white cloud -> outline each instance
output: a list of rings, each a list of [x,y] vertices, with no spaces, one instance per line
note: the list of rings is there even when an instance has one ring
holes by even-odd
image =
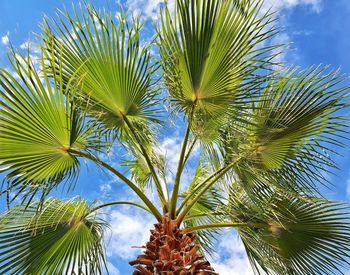
[[[143,15],[154,20],[158,20],[158,15],[159,5],[164,2],[161,0],[149,0],[145,1],[137,0],[132,0],[128,2],[128,6],[132,9],[135,15]]]
[[[168,138],[164,139],[160,145],[156,150],[157,154],[165,156],[166,162],[166,172],[165,176],[167,184],[172,186],[173,183],[175,178],[175,171],[177,170],[178,162],[180,156],[180,152],[181,144],[180,139],[178,136],[174,138]],[[164,194],[166,194],[166,189],[165,184],[166,183],[162,182],[162,186]]]
[[[261,12],[262,14],[266,12],[270,9],[279,13],[290,10],[299,6],[303,6],[307,8],[312,12],[320,13],[322,10],[322,0],[265,0]],[[288,61],[293,63],[297,61],[299,57],[296,50],[291,48],[292,40],[289,33],[285,32],[281,32],[275,36],[272,40],[272,44],[277,45],[283,44],[286,46],[274,50],[274,54],[275,53],[283,51],[274,58],[274,62],[283,63]],[[289,17],[287,13],[287,16],[280,16],[279,21],[280,25],[284,24],[288,25]],[[307,35],[308,31],[304,30],[297,33]],[[295,32],[291,35],[298,35]],[[286,57],[288,52],[288,58]]]
[[[267,11],[271,6],[274,10],[278,10],[291,9],[300,6],[310,7],[311,11],[319,13],[322,9],[322,0],[265,0],[264,3],[263,10]],[[128,3],[128,7],[133,10],[135,14],[139,14],[148,18],[155,20],[159,20],[159,11],[160,5],[164,3],[164,0],[129,0]],[[170,10],[174,10],[175,4],[175,0],[168,0],[168,5]]]
[[[102,193],[106,193],[110,191],[111,191],[112,187],[110,183],[105,183],[99,186],[101,194]]]
[[[114,256],[118,256],[124,260],[130,260],[136,257],[141,252],[139,247],[143,245],[148,241],[150,234],[149,230],[153,228],[153,224],[155,223],[155,219],[149,215],[144,215],[144,212],[140,213],[137,211],[111,211],[109,215],[111,220],[110,222],[111,234],[112,232],[110,239],[107,238],[107,255],[110,257]]]
[[[153,20],[157,20],[159,19],[159,15],[160,5],[164,3],[164,1],[162,0],[131,0],[129,1],[128,2],[128,7],[132,10],[133,10],[135,14],[138,14],[147,18],[151,18]],[[170,10],[173,10],[175,5],[175,1],[173,0],[168,0],[168,5]]]
[[[160,145],[157,149],[157,153],[166,156],[166,179],[168,184],[173,185],[175,178],[175,174],[177,170],[178,166],[178,161],[179,161],[183,138],[177,131],[176,134],[171,137],[168,137],[161,141]],[[187,188],[191,181],[195,171],[196,167],[192,167],[189,165],[187,165],[184,170],[181,179],[181,189]],[[189,159],[187,163],[192,160],[198,157],[198,152],[199,147],[197,145],[193,150]]]
[[[110,275],[120,275],[120,272],[111,262],[107,261],[107,265],[108,271]]]
[[[24,50],[28,50],[29,47],[31,54],[36,55],[40,55],[41,51],[39,46],[36,44],[29,41],[27,41],[25,42],[20,45],[20,49]]]
[[[176,134],[175,137],[168,137],[163,140],[157,149],[157,153],[164,155],[166,158],[167,163],[166,163],[168,171],[172,172],[176,171],[178,165],[178,161],[180,156],[181,144],[180,137]],[[167,178],[168,182],[172,182],[174,177],[174,174],[167,174]]]
[[[9,44],[9,40],[10,32],[8,31],[5,35],[1,37],[1,41],[4,46],[5,44],[5,46]]]
[[[275,56],[273,61],[280,64],[286,62],[287,60],[287,53],[288,55],[288,60],[293,59],[294,55],[293,56],[293,52],[290,51],[290,47],[292,43],[292,41],[288,33],[283,32],[285,33],[280,33],[275,36],[272,40],[272,44],[275,45],[284,45],[274,50],[273,49],[273,54],[279,54]]]
[[[279,10],[290,9],[300,6],[310,7],[312,11],[317,13],[321,12],[322,8],[322,0],[265,0],[264,3],[264,10],[266,10],[271,7],[275,10]]]
[[[241,241],[238,237],[236,233],[230,231],[222,235],[217,247],[218,252],[213,261],[212,265],[217,273],[218,272],[221,275],[254,275],[248,259],[245,252],[245,249]]]

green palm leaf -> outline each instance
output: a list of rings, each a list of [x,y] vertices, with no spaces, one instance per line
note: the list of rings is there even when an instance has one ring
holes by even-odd
[[[149,171],[140,171],[145,175],[142,175],[132,167],[134,176],[139,173],[138,179],[141,186],[148,183],[150,172],[159,192],[162,198],[162,203],[165,208],[165,200],[160,182],[156,175],[155,168],[150,166],[156,166],[160,160],[151,161],[151,157],[155,155],[152,149],[152,144],[154,132],[154,124],[160,123],[159,117],[160,111],[159,106],[158,91],[156,85],[157,79],[153,77],[157,69],[157,64],[151,60],[149,44],[141,45],[139,34],[143,26],[137,18],[132,18],[130,23],[128,16],[122,12],[116,21],[111,13],[97,11],[94,7],[88,4],[84,4],[77,10],[73,5],[74,17],[66,11],[59,11],[58,20],[46,20],[43,27],[44,33],[43,39],[50,61],[62,65],[62,78],[64,83],[70,83],[78,88],[74,101],[88,114],[90,119],[96,123],[103,134],[110,140],[119,139],[121,145],[125,145],[131,154],[145,159]]]
[[[252,226],[239,229],[239,233],[246,248],[248,256],[258,274],[259,267],[269,274],[332,274],[348,263],[350,246],[350,227],[349,218],[345,213],[344,205],[318,199],[295,197],[281,193],[268,196],[258,204],[242,193],[236,190],[230,195],[229,206],[230,219],[236,222],[246,222]]]
[[[51,80],[48,76],[46,70],[39,71],[29,60],[17,53],[13,52],[12,64],[18,78],[6,70],[0,69],[0,100],[0,159],[2,171],[7,171],[6,179],[9,183],[8,191],[17,192],[24,196],[32,197],[38,190],[42,190],[43,195],[47,194],[51,189],[64,179],[70,181],[76,178],[79,167],[79,161],[68,151],[72,149],[87,150],[96,149],[97,141],[92,134],[93,128],[84,123],[84,118],[70,99],[65,97],[63,85],[58,79]],[[58,69],[56,73],[60,75],[62,71]]]
[[[326,68],[322,69],[317,68],[311,69],[299,72],[295,70],[289,71],[269,84],[264,93],[260,99],[261,104],[258,107],[254,115],[254,119],[257,124],[255,128],[257,149],[262,163],[266,168],[271,169],[281,167],[284,162],[288,161],[289,166],[293,164],[291,158],[295,158],[296,155],[304,153],[303,156],[311,153],[315,157],[315,146],[321,147],[318,143],[325,142],[340,144],[336,139],[344,126],[344,120],[335,113],[346,106],[342,101],[347,87],[337,87],[344,79],[335,72],[323,74]],[[307,152],[302,147],[307,143],[312,144]]]
[[[197,116],[205,115],[211,117],[217,117],[222,115],[230,104],[236,103],[246,97],[252,91],[249,87],[259,79],[254,74],[258,67],[262,70],[269,62],[267,57],[268,47],[262,47],[262,42],[275,33],[270,24],[270,15],[266,14],[259,18],[257,15],[261,5],[261,1],[236,1],[212,0],[208,1],[198,0],[178,0],[175,13],[172,18],[167,7],[162,14],[161,25],[159,29],[160,42],[159,44],[166,85],[170,93],[171,99],[175,107],[190,114],[194,105],[198,111]]]
[[[270,181],[268,185],[274,182],[280,186],[293,183],[295,191],[301,188],[307,191],[317,191],[317,183],[327,181],[324,177],[324,172],[329,172],[335,165],[331,157],[335,153],[328,146],[342,146],[341,139],[344,135],[344,131],[347,123],[345,117],[338,112],[347,106],[345,100],[347,87],[338,86],[345,79],[336,72],[326,73],[326,68],[312,68],[304,71],[290,70],[278,75],[272,80],[267,83],[258,101],[252,110],[248,122],[232,120],[223,128],[221,152],[227,164],[239,156],[246,155],[236,167],[236,174],[242,179],[250,178],[254,181]]]
[[[102,274],[104,267],[104,250],[102,242],[103,232],[106,225],[103,221],[98,219],[95,215],[90,213],[90,208],[84,200],[76,199],[65,202],[55,199],[49,199],[44,202],[38,211],[38,203],[34,203],[27,207],[22,205],[14,207],[0,216],[0,273],[5,275],[8,271],[12,274]]]
[[[86,4],[81,6],[78,10],[73,6],[74,16],[65,11],[60,11],[58,15],[58,21],[45,21],[43,28],[45,35],[43,39],[50,56],[57,62],[62,63],[63,69],[62,77],[64,82],[68,84],[73,74],[76,80],[72,83],[83,81],[80,86],[77,100],[87,108],[87,112],[102,122],[107,129],[118,129],[123,126],[125,115],[129,120],[158,122],[157,116],[159,111],[156,107],[158,93],[154,88],[155,81],[152,75],[156,69],[156,65],[151,63],[149,44],[141,45],[139,36],[142,25],[136,17],[130,24],[125,14],[120,15],[116,23],[113,15],[106,12],[100,12],[90,5]]]

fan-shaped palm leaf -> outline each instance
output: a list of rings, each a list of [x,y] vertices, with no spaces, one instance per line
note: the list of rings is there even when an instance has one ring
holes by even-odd
[[[84,200],[79,199],[63,202],[57,199],[49,199],[44,202],[38,211],[38,203],[34,203],[27,207],[23,206],[18,206],[11,209],[0,217],[0,273],[5,275],[8,271],[12,274],[102,274],[104,267],[104,250],[102,242],[103,232],[105,228],[105,223],[94,215],[90,213],[90,208]]]
[[[325,69],[314,68],[300,72],[293,70],[288,72],[281,77],[277,77],[267,88],[265,92],[260,99],[261,103],[257,108],[254,118],[256,125],[255,131],[256,135],[256,143],[259,147],[257,148],[261,161],[266,168],[271,169],[281,167],[286,160],[289,165],[293,165],[291,158],[295,158],[296,154],[302,157],[309,154],[315,155],[315,147],[323,148],[318,143],[325,142],[340,144],[336,139],[341,133],[345,121],[336,112],[345,107],[344,98],[344,92],[348,87],[337,87],[337,84],[343,81],[342,77],[338,77],[337,72],[331,72],[323,75]],[[307,143],[311,143],[310,148],[307,152],[303,151],[303,146]],[[302,153],[306,155],[299,155]]]
[[[39,72],[31,61],[20,55],[13,52],[12,65],[19,78],[4,70],[0,71],[1,98],[0,103],[0,158],[2,171],[8,171],[6,178],[9,182],[9,191],[17,191],[23,195],[33,196],[40,188],[44,195],[64,179],[75,179],[80,164],[77,159],[69,153],[70,149],[88,150],[96,148],[97,140],[92,137],[92,128],[84,123],[84,119],[77,108],[70,100],[65,98],[63,85],[59,79],[52,80],[48,78],[46,70]],[[61,74],[61,70],[57,70],[57,75]]]
[[[56,63],[62,64],[62,79],[66,84],[70,81],[74,84],[81,82],[75,101],[86,110],[93,120],[102,122],[101,128],[105,132],[114,134],[113,138],[117,137],[129,147],[137,146],[131,153],[138,151],[145,159],[160,196],[163,207],[166,208],[166,193],[157,175],[150,155],[154,154],[146,136],[153,133],[152,128],[149,124],[153,122],[159,123],[158,92],[154,85],[156,81],[153,75],[157,68],[156,64],[151,61],[149,44],[141,45],[139,35],[142,25],[137,18],[133,18],[131,24],[126,14],[121,13],[116,23],[112,14],[97,11],[94,7],[85,3],[78,12],[73,5],[74,17],[65,11],[59,13],[59,22],[46,20],[43,27],[45,34],[43,38],[49,56]]]
[[[90,5],[86,4],[77,9],[73,7],[75,16],[71,16],[67,11],[59,12],[58,22],[46,20],[43,27],[45,34],[43,38],[47,48],[54,60],[63,64],[63,72],[62,77],[66,84],[74,74],[77,81],[83,81],[80,87],[79,100],[83,100],[88,112],[100,120],[110,129],[119,129],[123,124],[125,115],[130,120],[134,119],[152,121],[158,121],[156,117],[159,110],[155,109],[157,93],[153,86],[154,82],[152,75],[156,68],[151,62],[150,57],[149,44],[141,45],[139,35],[142,25],[139,20],[134,18],[131,25],[124,13],[119,16],[117,22],[113,19],[113,15],[106,12],[100,12]]]
[[[260,226],[239,228],[239,233],[245,246],[251,262],[258,272],[260,266],[264,271],[274,274],[332,274],[336,271],[340,271],[339,267],[348,263],[350,245],[350,228],[349,217],[341,212],[346,210],[343,205],[318,199],[306,198],[296,198],[289,195],[277,194],[265,196],[265,200],[257,204],[251,200],[243,193],[236,190],[230,195],[229,210],[231,220],[238,222],[246,222]]]
[[[252,111],[249,123],[233,120],[226,124],[222,132],[223,147],[221,146],[222,154],[228,164],[243,154],[246,155],[236,167],[236,174],[243,178],[252,177],[256,180],[261,181],[265,179],[283,186],[283,182],[296,184],[300,187],[310,191],[316,190],[314,182],[324,182],[323,174],[335,166],[330,155],[334,152],[328,149],[328,144],[340,146],[346,121],[344,117],[337,112],[347,106],[345,100],[347,87],[338,87],[344,79],[335,72],[325,73],[326,68],[311,68],[311,69],[299,72],[294,69],[277,76],[268,83],[257,104]]]
[[[261,43],[275,33],[271,25],[269,13],[258,18],[258,11],[261,5],[261,1],[187,0],[176,1],[176,8],[173,18],[167,8],[163,13],[159,32],[160,40],[159,44],[166,85],[169,90],[171,98],[176,107],[190,114],[192,106],[197,106],[197,116],[206,115],[213,117],[221,116],[229,105],[234,103],[234,99],[246,97],[253,89],[247,88],[259,79],[253,75],[260,63],[260,70],[269,62],[265,55],[270,49],[261,47]]]

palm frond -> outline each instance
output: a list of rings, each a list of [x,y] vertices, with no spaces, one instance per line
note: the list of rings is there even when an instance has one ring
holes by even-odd
[[[123,161],[122,164],[123,166],[127,167],[131,174],[131,176],[135,183],[139,185],[139,187],[143,190],[147,189],[152,190],[153,186],[153,180],[151,171],[145,159],[139,151],[135,151],[134,147],[132,151],[131,149],[132,159]],[[156,167],[157,171],[161,176],[163,182],[166,184],[165,169],[166,164],[165,163],[165,159],[163,155],[159,153],[156,154],[152,147],[148,153],[151,157],[152,164]]]
[[[152,75],[157,68],[155,63],[151,61],[150,50],[150,45],[146,44],[142,45],[140,41],[140,31],[143,25],[138,18],[134,18],[129,22],[126,14],[122,13],[116,21],[113,15],[105,11],[101,12],[95,9],[92,5],[85,4],[77,8],[73,6],[74,16],[70,15],[68,11],[59,11],[57,20],[45,20],[43,27],[44,35],[43,40],[50,57],[57,63],[62,63],[63,69],[62,77],[64,82],[72,81],[74,83],[82,81],[76,100],[85,107],[92,118],[102,122],[102,129],[117,130],[124,126],[124,116],[128,117],[130,121],[159,122],[157,103],[158,93],[154,85],[156,81]],[[71,80],[71,75],[75,75],[75,80]]]
[[[336,146],[342,146],[342,137],[345,141],[347,121],[344,115],[338,112],[348,106],[346,91],[349,87],[338,85],[345,79],[336,72],[326,72],[327,68],[320,68],[316,67],[303,71],[292,69],[277,75],[267,83],[260,97],[259,102],[252,109],[249,123],[233,120],[222,128],[222,153],[226,162],[230,162],[243,152],[247,152],[245,159],[237,166],[236,173],[242,177],[247,177],[242,174],[248,171],[254,177],[260,180],[266,179],[278,183],[293,183],[296,190],[301,188],[309,192],[317,191],[317,183],[326,183],[325,174],[329,173],[336,166],[332,158]]]
[[[268,85],[260,100],[261,104],[257,108],[254,117],[257,125],[255,129],[257,149],[262,163],[266,168],[271,169],[281,167],[284,162],[288,161],[290,166],[294,163],[288,158],[304,153],[301,157],[306,157],[309,153],[316,158],[316,151],[322,151],[321,142],[333,143],[337,145],[341,144],[337,138],[341,136],[345,126],[345,119],[335,113],[347,106],[344,101],[348,87],[339,87],[338,84],[345,80],[334,71],[324,74],[327,68],[309,68],[311,69],[299,72],[295,70],[288,71]],[[312,143],[308,151],[300,149],[305,143]],[[322,157],[317,159],[322,162]],[[308,158],[312,162],[312,158]]]
[[[177,0],[174,16],[172,16],[167,8],[162,12],[161,25],[158,31],[160,39],[159,44],[165,82],[170,94],[171,100],[175,108],[190,114],[192,107],[196,105],[195,116],[203,115],[219,119],[229,106],[247,98],[252,89],[248,88],[257,82],[256,72],[258,68],[262,71],[270,65],[268,52],[272,49],[261,44],[276,32],[272,24],[271,14],[258,15],[262,1],[187,0]]]
[[[39,203],[33,203],[27,207],[23,205],[16,206],[0,216],[0,273],[5,274],[9,272],[12,274],[102,274],[105,267],[104,249],[102,239],[104,230],[106,226],[105,222],[97,218],[95,214],[90,214],[90,208],[86,201],[80,199],[76,199],[64,202],[57,199],[48,199],[42,204],[40,209],[38,210]]]
[[[151,60],[150,43],[142,44],[140,40],[140,32],[143,26],[138,17],[129,18],[123,11],[115,21],[114,15],[105,11],[101,12],[97,10],[91,4],[84,4],[77,9],[73,6],[74,16],[70,15],[68,11],[59,11],[58,20],[46,20],[43,25],[45,50],[49,52],[48,56],[56,63],[62,63],[62,78],[65,84],[69,81],[74,85],[78,84],[79,88],[73,100],[83,108],[91,120],[96,122],[108,140],[114,142],[116,138],[127,148],[133,148],[129,153],[145,159],[161,198],[162,204],[166,207],[164,191],[159,180],[152,162],[150,154],[155,155],[151,147],[149,135],[154,135],[154,125],[160,123],[159,93],[156,84],[157,80],[154,76],[157,69],[157,64]],[[146,176],[139,177],[142,186],[149,179],[147,171],[143,171]]]
[[[297,198],[281,192],[273,194],[258,203],[251,200],[245,193],[234,190],[230,195],[228,214],[233,222],[245,222],[260,225],[255,227],[245,227],[238,230],[247,252],[249,258],[257,274],[261,269],[270,274],[333,274],[349,264],[350,236],[350,228],[349,217],[346,213],[347,211],[344,205],[314,198]]]
[[[40,59],[43,70],[35,69],[35,65],[28,59],[20,54],[13,51],[10,60],[17,77],[4,69],[0,69],[0,107],[0,152],[1,170],[8,172],[5,179],[9,182],[7,192],[14,192],[30,199],[41,189],[43,197],[62,180],[75,181],[79,168],[79,163],[76,157],[68,153],[71,148],[85,151],[98,150],[100,142],[94,132],[94,127],[85,123],[84,117],[77,106],[70,99],[65,97],[63,83],[56,79],[50,79],[44,67],[44,59]],[[61,74],[62,70],[58,67],[57,75]]]

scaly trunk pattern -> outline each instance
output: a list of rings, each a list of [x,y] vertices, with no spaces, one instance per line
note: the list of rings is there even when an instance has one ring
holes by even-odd
[[[192,233],[184,233],[179,229],[174,220],[164,217],[161,223],[155,224],[155,229],[151,231],[151,236],[149,242],[143,248],[145,249],[143,254],[137,257],[137,260],[129,262],[136,269],[133,275],[152,275],[156,274],[163,275],[185,275],[189,274],[204,275],[206,274],[211,275],[216,274],[210,264],[199,252],[199,246],[195,244],[196,236]]]

